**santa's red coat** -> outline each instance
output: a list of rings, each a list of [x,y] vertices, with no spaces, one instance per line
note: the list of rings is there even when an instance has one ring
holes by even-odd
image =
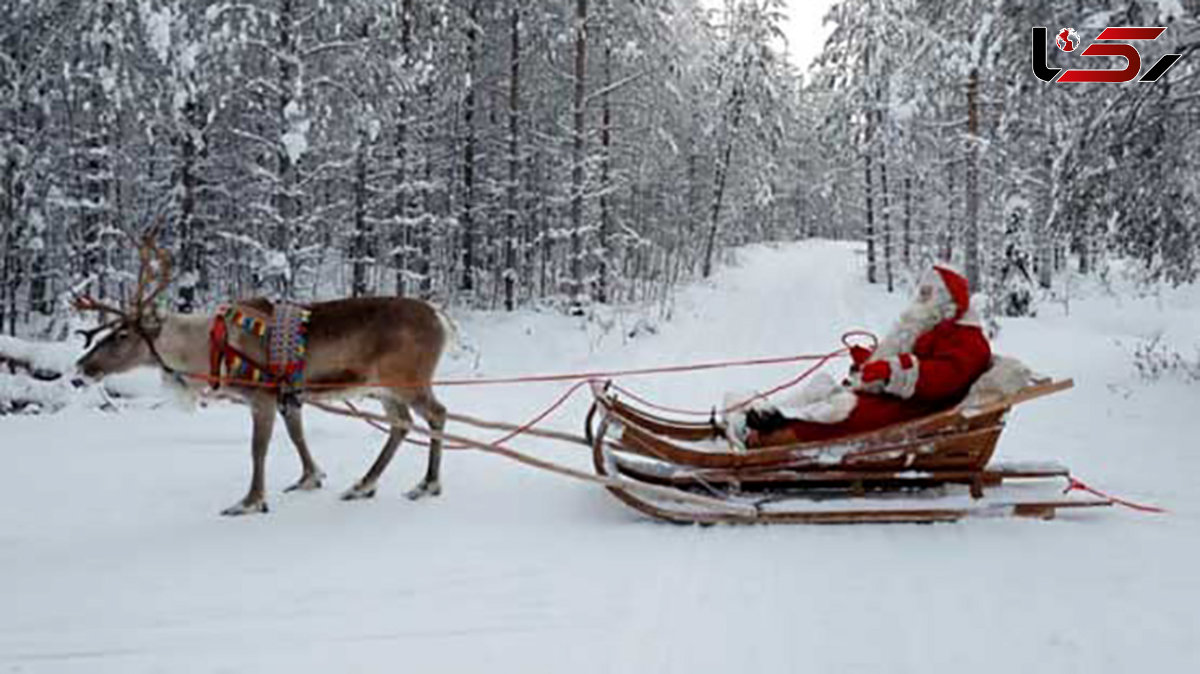
[[[961,324],[947,319],[918,337],[912,350],[917,359],[918,376],[912,396],[906,399],[887,394],[857,393],[857,405],[845,421],[830,424],[793,420],[783,427],[762,435],[755,444],[759,446],[825,440],[876,429],[892,424],[913,419],[954,405],[962,400],[975,380],[987,370],[991,362],[991,349],[983,332],[978,326]]]

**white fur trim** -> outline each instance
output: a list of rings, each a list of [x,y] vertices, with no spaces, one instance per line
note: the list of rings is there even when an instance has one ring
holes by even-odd
[[[956,323],[963,326],[972,327],[983,328],[982,320],[974,308],[969,308]]]
[[[991,366],[972,386],[963,404],[966,408],[984,405],[1015,393],[1034,382],[1038,377],[1030,368],[1020,361],[1011,357],[999,355],[993,357]]]
[[[787,419],[830,424],[845,421],[855,408],[858,398],[852,390],[838,383],[827,373],[821,373],[814,376],[806,386],[774,401],[759,398],[752,403],[725,414],[723,418],[726,436],[736,445],[742,445],[748,431],[745,418],[750,409],[765,411],[777,411]],[[756,396],[753,392],[726,393],[723,406],[728,409]]]
[[[828,424],[846,421],[857,404],[857,397],[854,392],[838,383],[828,373],[822,373],[815,376],[807,386],[779,402],[777,408],[782,415],[790,419]]]
[[[887,359],[890,367],[890,377],[884,388],[885,392],[907,400],[914,394],[919,374],[919,358],[910,354],[911,362],[911,368],[903,368],[899,356]]]

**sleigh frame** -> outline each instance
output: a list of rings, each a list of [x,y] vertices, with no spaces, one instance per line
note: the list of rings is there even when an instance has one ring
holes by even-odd
[[[993,454],[1012,406],[1072,388],[1072,380],[1046,380],[982,404],[961,405],[917,419],[831,441],[800,443],[737,452],[728,442],[716,415],[704,422],[674,420],[629,405],[605,382],[592,382],[593,405],[584,426],[596,473],[621,483],[607,488],[619,501],[653,518],[680,523],[882,523],[955,521],[972,516],[1015,516],[1053,519],[1059,509],[1110,506],[1110,499],[1062,495],[1056,485],[1070,475],[1068,469],[1055,463],[1017,464],[992,463]]]

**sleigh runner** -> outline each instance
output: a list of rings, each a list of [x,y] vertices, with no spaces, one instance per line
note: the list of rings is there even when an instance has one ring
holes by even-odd
[[[1071,388],[1072,380],[1043,380],[983,404],[961,405],[923,418],[827,442],[813,442],[741,451],[732,448],[716,415],[704,423],[665,418],[628,404],[606,383],[592,382],[594,402],[586,423],[586,436],[592,446],[594,468],[599,475],[622,480],[627,485],[608,487],[619,500],[652,517],[680,523],[757,522],[825,523],[954,521],[969,516],[1022,516],[1052,519],[1058,509],[1112,505],[1108,498],[1067,496],[1058,488],[1070,472],[1058,464],[1006,464],[990,462],[1013,405]],[[665,487],[690,497],[673,499]]]

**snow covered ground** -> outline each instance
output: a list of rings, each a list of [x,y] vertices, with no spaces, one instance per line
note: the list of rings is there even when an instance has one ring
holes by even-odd
[[[392,465],[376,500],[343,504],[336,496],[367,468],[382,440],[371,428],[309,412],[309,440],[329,479],[321,492],[283,495],[280,490],[298,475],[298,463],[280,431],[269,462],[270,515],[227,520],[216,513],[242,495],[249,475],[249,421],[244,409],[222,405],[192,414],[169,407],[106,413],[75,406],[55,415],[0,418],[0,454],[8,465],[0,494],[0,672],[355,672],[359,671],[666,672],[1070,672],[1191,671],[1200,665],[1200,489],[1200,455],[1195,446],[1200,385],[1171,375],[1152,385],[1137,379],[1129,352],[1157,330],[1186,354],[1195,353],[1200,296],[1194,288],[1139,300],[1119,300],[1079,287],[1068,304],[1044,304],[1040,318],[1006,321],[996,347],[1050,374],[1076,377],[1077,389],[1018,409],[998,451],[1004,460],[1060,459],[1097,488],[1170,507],[1169,516],[1149,516],[1119,509],[1060,514],[1058,521],[972,520],[956,524],[834,527],[680,527],[645,521],[595,487],[528,470],[492,456],[458,452],[446,456],[443,497],[412,504],[400,495],[423,471],[424,455],[407,447]],[[443,376],[495,375],[651,365],[832,350],[843,330],[861,325],[883,331],[905,300],[861,283],[861,256],[848,244],[812,242],[742,250],[741,264],[680,293],[672,320],[628,339],[639,318],[634,312],[587,323],[553,313],[475,314],[458,317],[469,347],[444,360]],[[778,367],[628,381],[633,389],[678,405],[710,406],[728,389],[759,388],[788,378],[791,368]],[[450,408],[490,418],[524,420],[564,389],[563,384],[451,390],[440,393]],[[585,468],[589,460],[575,448],[525,441],[521,447]],[[576,431],[586,405],[581,396],[549,425]]]

